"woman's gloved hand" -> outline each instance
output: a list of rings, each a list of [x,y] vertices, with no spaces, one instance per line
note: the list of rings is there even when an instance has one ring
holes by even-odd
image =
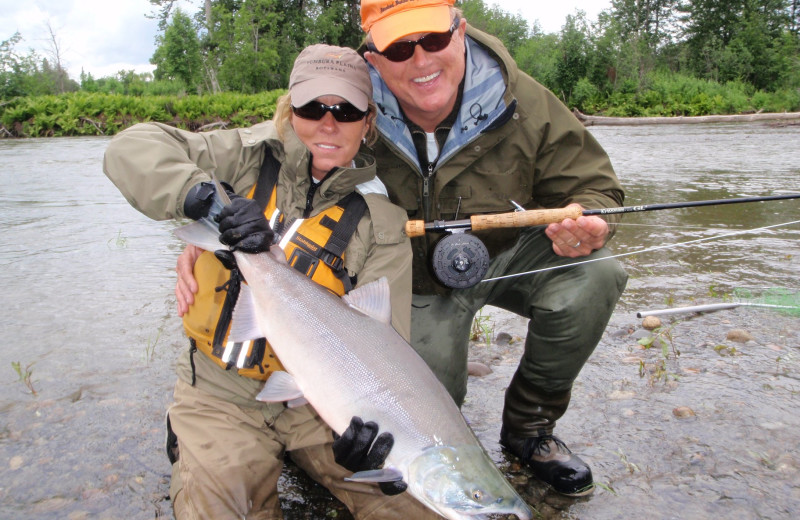
[[[191,187],[186,196],[184,203],[184,214],[188,217],[194,220],[198,220],[207,216],[211,207],[215,190],[213,183],[209,182],[201,182]]]
[[[338,464],[351,471],[355,472],[378,469],[383,465],[394,444],[393,434],[387,432],[377,435],[379,427],[376,423],[371,421],[364,423],[360,417],[354,416],[350,424],[340,437],[334,433],[333,449],[335,460]],[[382,492],[387,495],[396,495],[406,490],[408,486],[406,482],[405,481],[380,482],[379,486]]]
[[[274,233],[270,227],[262,209],[256,201],[234,194],[229,193],[231,203],[222,209],[216,219],[221,234],[220,241],[225,244],[231,246],[231,250],[249,253],[258,253],[269,250],[274,238]]]

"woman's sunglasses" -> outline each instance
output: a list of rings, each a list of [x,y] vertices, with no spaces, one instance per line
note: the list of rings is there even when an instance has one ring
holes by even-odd
[[[451,41],[452,36],[459,24],[460,18],[456,17],[447,32],[437,33],[430,33],[422,37],[415,41],[398,41],[391,44],[382,52],[377,49],[371,41],[367,43],[367,51],[378,53],[393,62],[402,62],[407,60],[413,56],[417,45],[421,46],[426,52],[437,52],[446,48]]]
[[[293,113],[299,117],[304,119],[318,121],[322,119],[328,111],[331,113],[336,121],[342,123],[355,122],[360,121],[367,115],[368,111],[362,111],[348,102],[339,103],[334,105],[327,105],[317,101],[312,101],[300,107],[296,107],[292,106]]]

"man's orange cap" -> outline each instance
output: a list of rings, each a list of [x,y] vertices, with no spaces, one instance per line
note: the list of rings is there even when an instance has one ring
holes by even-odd
[[[361,0],[361,13],[362,29],[371,35],[373,44],[381,52],[393,42],[405,36],[416,33],[439,32],[446,32],[451,25],[450,12],[450,7],[454,5],[454,0]]]

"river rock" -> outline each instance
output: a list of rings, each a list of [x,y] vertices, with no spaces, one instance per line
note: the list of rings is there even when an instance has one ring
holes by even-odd
[[[653,330],[661,326],[662,324],[661,320],[655,316],[648,316],[643,319],[642,323],[642,327],[648,330]]]
[[[746,343],[755,339],[752,334],[747,331],[743,329],[733,329],[727,333],[726,339],[730,341],[741,343]]]
[[[495,344],[499,346],[505,346],[511,343],[513,337],[509,333],[503,332],[499,332],[495,338]]]
[[[485,376],[492,373],[492,369],[488,366],[482,363],[476,362],[469,362],[467,367],[468,369],[468,375],[472,376],[481,377]]]
[[[690,408],[685,406],[680,406],[673,409],[673,415],[678,418],[685,418],[692,417],[696,415],[694,411]]]
[[[608,399],[613,400],[623,400],[632,399],[636,397],[636,393],[632,391],[624,390],[615,390],[608,394]]]
[[[9,461],[9,466],[10,470],[17,470],[23,465],[24,461],[23,457],[19,456],[13,456]]]

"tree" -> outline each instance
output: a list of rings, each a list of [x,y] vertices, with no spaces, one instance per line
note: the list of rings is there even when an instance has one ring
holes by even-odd
[[[513,56],[528,38],[531,32],[527,22],[520,14],[512,15],[504,11],[495,4],[489,9],[483,0],[463,0],[460,5],[465,17],[471,25],[499,38]]]
[[[579,80],[587,76],[590,62],[589,57],[592,51],[589,36],[589,31],[585,13],[579,10],[573,15],[568,15],[565,24],[562,28],[558,47],[560,54],[559,60],[556,65],[555,78],[555,90],[562,98],[565,103],[569,104],[572,92]]]
[[[163,37],[156,38],[159,44],[150,62],[157,66],[153,76],[158,80],[181,80],[189,90],[194,90],[198,87],[201,77],[201,65],[200,44],[197,34],[190,18],[180,9],[176,9],[172,17],[172,21],[165,31]]]
[[[48,41],[48,53],[54,66],[49,72],[52,76],[53,83],[56,85],[58,93],[63,93],[67,91],[70,84],[68,73],[65,68],[63,61],[62,48],[60,41],[57,36],[55,31],[48,20],[46,26],[49,34]]]
[[[760,88],[775,88],[777,81],[785,76],[787,66],[786,53],[797,55],[795,46],[785,44],[784,33],[792,30],[792,7],[797,2],[788,0],[687,0],[680,3],[681,19],[685,25],[686,46],[689,68],[700,76],[721,81],[736,80],[746,81]]]
[[[557,34],[546,34],[534,31],[531,37],[521,44],[514,57],[520,69],[553,91],[556,89],[556,71],[560,56]]]

